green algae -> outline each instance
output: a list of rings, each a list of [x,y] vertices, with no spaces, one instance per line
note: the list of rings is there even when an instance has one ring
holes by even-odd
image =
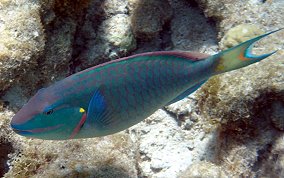
[[[201,89],[196,92],[196,98],[198,101],[198,107],[199,107],[202,114],[206,116],[211,118],[211,119],[220,117],[220,115],[218,115],[218,111],[215,109],[214,108],[218,105],[219,105],[221,101],[219,97],[218,96],[219,91],[221,88],[221,79],[219,76],[215,76],[208,80],[201,88]]]

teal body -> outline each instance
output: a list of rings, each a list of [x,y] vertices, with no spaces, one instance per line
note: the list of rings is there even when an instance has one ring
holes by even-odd
[[[124,130],[148,117],[161,107],[179,100],[190,94],[198,88],[210,77],[217,74],[243,67],[261,60],[269,56],[275,52],[258,56],[253,56],[250,52],[250,46],[256,41],[271,33],[269,33],[250,40],[228,50],[213,56],[209,56],[197,53],[179,52],[156,52],[140,54],[117,60],[91,68],[68,77],[47,88],[41,90],[33,97],[29,101],[14,117],[11,123],[12,128],[21,135],[45,139],[60,139],[87,138],[108,135]]]
[[[87,110],[93,96],[96,91],[102,96],[105,103],[104,119],[98,119],[99,115],[95,115],[101,112],[99,108],[90,113],[89,117],[84,125],[89,125],[94,128],[93,132],[83,133],[90,137],[96,133],[96,136],[107,135],[123,130],[141,121],[153,113],[158,109],[164,106],[179,95],[186,91],[189,88],[208,78],[212,73],[205,64],[194,66],[194,61],[184,58],[168,55],[150,55],[136,57],[127,59],[127,64],[124,60],[113,63],[75,75],[71,79],[74,83],[70,89],[70,93],[63,92],[59,89],[62,88],[60,83],[54,86],[54,92],[76,106],[80,105],[83,108]],[[200,73],[200,75],[193,77],[196,73]],[[93,105],[99,105],[97,102]],[[96,116],[90,117],[91,114]],[[73,94],[77,95],[75,98]]]

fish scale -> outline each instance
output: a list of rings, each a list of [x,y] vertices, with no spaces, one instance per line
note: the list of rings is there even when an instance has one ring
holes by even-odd
[[[127,70],[128,74],[126,78],[122,80],[120,79],[120,75],[114,76],[112,82],[113,82],[120,86],[126,86],[128,92],[125,92],[125,87],[115,88],[113,83],[106,89],[107,93],[113,93],[111,98],[106,97],[107,103],[112,103],[110,106],[115,113],[113,120],[119,120],[118,124],[108,126],[107,129],[112,130],[120,130],[124,128],[125,123],[135,123],[146,115],[145,113],[153,112],[163,106],[177,95],[187,89],[189,84],[187,78],[190,72],[187,66],[192,62],[187,59],[178,58],[168,59],[169,56],[158,57],[156,56],[150,56],[148,60],[140,61],[136,58],[134,62],[130,62],[124,66]],[[178,71],[175,70],[173,63],[177,62],[181,63]],[[114,67],[120,67],[120,64],[115,65],[107,70],[115,70]],[[117,84],[117,82],[121,82],[125,84]],[[145,80],[141,80],[141,75],[142,77]],[[173,77],[176,80],[172,81]],[[139,69],[141,70],[134,70]]]
[[[85,86],[86,90],[80,92],[89,99],[77,101],[78,102],[82,103],[86,110],[93,92],[93,91],[103,85],[103,93],[108,104],[109,110],[116,114],[109,114],[110,119],[119,121],[120,123],[106,126],[102,128],[114,131],[124,129],[124,125],[129,123],[133,124],[145,117],[146,113],[153,112],[166,104],[180,93],[192,85],[189,80],[191,71],[189,67],[192,62],[191,60],[184,58],[170,56],[164,55],[166,56],[148,56],[147,60],[141,57],[129,60],[127,64],[120,62],[97,71],[89,71],[87,75],[85,72],[82,76],[78,75],[73,78],[79,81],[71,81],[76,84],[68,89],[68,95],[71,97],[75,97],[73,95],[78,92],[78,88],[82,86],[82,82],[90,80],[91,78],[94,79]],[[97,123],[89,119],[87,123],[92,126],[97,124],[96,129],[101,129],[102,127]],[[112,80],[107,80],[107,78],[112,78]],[[64,97],[69,97],[65,95]]]

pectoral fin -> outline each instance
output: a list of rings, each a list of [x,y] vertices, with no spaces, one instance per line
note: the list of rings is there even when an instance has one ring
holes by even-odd
[[[89,103],[87,114],[88,123],[89,122],[96,124],[96,126],[105,127],[110,125],[111,123],[112,125],[112,112],[110,108],[108,108],[108,104],[107,104],[105,96],[103,95],[101,91],[101,87],[95,91]]]

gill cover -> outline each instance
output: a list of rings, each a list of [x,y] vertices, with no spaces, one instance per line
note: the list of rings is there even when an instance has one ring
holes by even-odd
[[[15,132],[23,136],[51,140],[63,140],[72,138],[76,138],[76,134],[78,133],[78,129],[84,124],[85,120],[85,114],[86,116],[85,110],[79,107],[66,107],[51,111],[52,110],[42,112],[35,115],[27,121],[23,123],[17,124],[11,124],[11,126]]]

